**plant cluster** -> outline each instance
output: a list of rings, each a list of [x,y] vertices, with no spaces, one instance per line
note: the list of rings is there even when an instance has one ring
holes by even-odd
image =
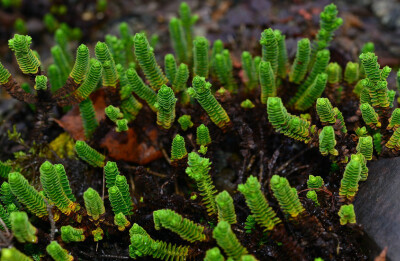
[[[193,26],[197,19],[184,2],[179,9],[180,18],[171,19],[169,26],[174,54],[165,54],[164,69],[160,66],[145,33],[132,34],[125,22],[120,25],[120,38],[108,35],[94,47],[95,58],[91,58],[88,47],[82,44],[77,49],[74,64],[66,36],[59,35],[60,42],[51,50],[55,63],[45,71],[37,54],[30,47],[32,40],[30,36],[17,34],[8,42],[22,72],[31,77],[35,89],[26,91],[0,63],[0,84],[13,98],[34,105],[37,118],[29,146],[17,133],[10,133],[10,138],[28,148],[9,161],[0,163],[0,176],[4,179],[0,191],[1,196],[0,215],[3,232],[10,229],[18,242],[42,246],[55,261],[72,260],[72,254],[67,251],[74,242],[106,240],[115,228],[119,234],[129,228],[130,245],[124,244],[132,259],[148,256],[163,260],[199,259],[210,260],[266,260],[256,249],[268,244],[276,255],[271,257],[295,260],[308,260],[321,256],[328,259],[343,255],[335,250],[337,242],[330,223],[346,225],[343,230],[352,232],[356,219],[352,202],[357,193],[360,181],[366,181],[368,176],[367,161],[382,155],[397,156],[400,150],[400,110],[392,108],[395,94],[387,88],[387,78],[391,70],[387,65],[382,70],[372,49],[365,47],[359,61],[346,63],[344,73],[340,64],[330,61],[330,46],[334,33],[343,23],[334,4],[327,5],[320,16],[320,29],[314,41],[304,38],[298,41],[295,58],[290,64],[284,36],[280,30],[269,28],[262,32],[260,40],[262,55],[254,57],[247,51],[242,53],[243,82],[237,80],[230,53],[219,39],[211,45],[205,37],[193,37]],[[139,192],[156,188],[137,187],[128,172],[127,164],[113,159],[98,143],[108,132],[119,139],[143,127],[143,123],[159,127],[160,144],[170,144],[171,158],[167,156],[171,177],[147,170],[147,180],[153,180],[150,173],[167,179],[162,188],[173,182],[175,191],[184,202],[192,200],[197,214],[185,213],[184,207],[152,202],[152,195]],[[339,184],[325,183],[323,177],[310,174],[301,191],[289,183],[289,179],[278,172],[267,175],[262,157],[257,159],[261,166],[258,171],[251,166],[256,159],[254,126],[260,126],[259,136],[277,137],[289,144],[299,141],[299,145],[313,149],[329,159],[342,177]],[[65,107],[78,105],[83,124],[85,140],[75,140],[62,152],[57,148],[46,154],[52,144],[43,135],[51,125],[51,111],[56,107]],[[216,165],[225,159],[218,155],[217,144],[223,140],[220,136],[239,137],[244,164],[231,191],[216,185]],[[104,174],[103,193],[90,187],[78,199],[71,188],[68,170],[70,162],[83,161],[92,172]],[[359,100],[362,121],[349,125],[342,112],[345,93]],[[31,176],[18,161],[25,154],[38,154],[39,184],[31,185],[27,178]],[[105,118],[99,121],[95,113],[91,95],[102,91],[106,99]],[[18,248],[3,248],[1,260],[31,260],[27,251],[22,251]],[[46,232],[35,227],[34,217],[52,223],[52,234],[48,237],[37,236]],[[154,229],[140,217],[149,211],[153,219]],[[243,119],[254,116],[257,122],[250,127]],[[173,243],[155,229],[179,239]],[[268,152],[265,138],[258,146]],[[255,247],[248,238],[261,242]],[[313,215],[311,210],[330,214]],[[308,244],[299,243],[300,234]],[[35,253],[46,254],[37,247]],[[55,226],[61,232],[54,235]],[[288,137],[277,136],[274,131]]]

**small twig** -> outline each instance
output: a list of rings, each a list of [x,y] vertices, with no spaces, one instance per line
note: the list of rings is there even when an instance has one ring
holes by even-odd
[[[259,178],[259,182],[262,183],[262,179],[264,172],[264,163],[263,165],[264,157],[264,152],[262,149],[259,154],[260,154],[260,163]]]
[[[171,161],[165,149],[163,147],[161,150],[163,154],[164,158],[165,158],[169,165],[171,165]]]
[[[49,217],[49,221],[51,226],[50,237],[51,241],[55,240],[54,239],[55,231],[55,223],[54,218],[52,212],[52,205],[49,204],[47,200],[47,199],[44,198],[44,199],[47,209]]]
[[[310,167],[310,165],[302,165],[304,166],[300,166],[293,169],[284,176],[286,177],[297,171],[301,169],[304,169]]]
[[[105,171],[103,171],[102,186],[102,199],[104,202],[105,190]]]
[[[301,151],[293,157],[280,166],[276,171],[276,172],[280,172],[282,171],[290,164],[296,159],[302,155],[310,149],[311,148],[307,148]]]
[[[149,174],[163,178],[167,178],[168,176],[168,175],[161,173],[153,171],[148,168],[144,168],[145,171]],[[131,169],[136,171],[137,167],[133,166],[126,166],[126,168]]]
[[[0,223],[5,230],[7,238],[9,235],[10,237],[10,233],[8,228],[5,224],[2,218],[0,218]],[[1,232],[1,238],[3,236]]]

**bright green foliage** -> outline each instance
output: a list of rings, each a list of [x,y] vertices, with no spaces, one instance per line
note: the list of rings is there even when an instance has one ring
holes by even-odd
[[[400,128],[397,128],[390,138],[388,142],[385,145],[387,148],[396,150],[396,151],[400,149]]]
[[[72,64],[72,58],[73,60],[70,50],[68,50],[68,36],[66,30],[60,28],[56,30],[54,37],[54,39],[57,45],[60,47],[64,57],[65,57],[67,62],[69,66]]]
[[[0,177],[5,178],[7,178],[9,173],[11,172],[12,168],[8,163],[9,162],[4,162],[0,161]]]
[[[357,127],[357,130],[356,128],[355,132],[358,137],[364,137],[368,136],[368,132],[365,126],[361,128]]]
[[[40,180],[46,195],[55,205],[60,211],[67,215],[69,215],[74,209],[74,204],[66,195],[61,184],[59,176],[55,168],[49,161],[45,161],[40,167]]]
[[[163,85],[160,89],[157,94],[157,101],[154,105],[157,110],[157,124],[163,128],[166,129],[172,128],[171,127],[175,119],[175,108],[177,99],[175,97],[173,90],[169,87],[165,85]]]
[[[175,78],[177,70],[177,65],[174,56],[171,54],[166,54],[164,58],[164,67],[166,76],[168,80],[171,85],[175,82]]]
[[[341,130],[343,133],[347,133],[347,128],[346,128],[344,119],[342,114],[338,108],[336,106],[334,109],[335,115],[337,120],[339,120],[341,126]]]
[[[146,77],[149,80],[151,88],[156,91],[161,88],[161,86],[167,83],[167,79],[164,75],[160,67],[156,62],[155,57],[153,51],[150,46],[144,33],[137,33],[134,38],[135,54],[140,65]]]
[[[29,221],[28,216],[26,212],[14,212],[10,214],[10,219],[12,231],[16,239],[21,243],[37,243],[38,239],[36,235],[37,230]]]
[[[358,153],[361,153],[367,160],[371,160],[372,159],[373,149],[373,140],[371,136],[367,136],[365,137],[360,137],[356,148]]]
[[[352,224],[356,223],[356,217],[353,204],[348,204],[350,205],[342,205],[338,213],[338,214],[340,218],[340,223],[341,225],[345,225],[348,223]]]
[[[108,189],[109,197],[109,198],[114,214],[122,213],[125,215],[129,215],[131,214],[130,209],[133,207],[128,205],[127,205],[123,196],[121,192],[117,186],[114,186]]]
[[[104,166],[104,170],[106,182],[106,187],[109,188],[115,185],[115,180],[116,176],[120,173],[118,169],[117,164],[114,162],[108,161],[106,165]]]
[[[160,230],[162,226],[163,227],[170,230],[175,233],[176,233],[182,238],[192,243],[196,241],[203,241],[207,238],[204,233],[204,227],[198,224],[197,224],[190,220],[183,217],[177,213],[169,209],[161,209],[153,212],[153,218],[156,230]]]
[[[73,201],[74,203],[76,200],[76,199],[70,187],[69,181],[65,170],[63,165],[61,164],[55,164],[54,166],[60,181],[63,191],[69,200]]]
[[[318,98],[317,101],[316,106],[316,110],[321,122],[323,123],[327,123],[334,124],[336,121],[336,116],[333,108],[328,98]]]
[[[118,75],[116,69],[115,64],[113,60],[106,60],[103,64],[102,62],[103,68],[103,72],[102,76],[103,86],[108,87],[116,88],[118,83]]]
[[[270,62],[271,67],[274,74],[275,75],[277,75],[278,67],[278,58],[279,54],[278,43],[274,31],[270,28],[265,30],[261,33],[260,45],[261,43],[262,49],[262,60],[266,62]]]
[[[131,244],[129,247],[129,256],[134,259],[138,257],[149,256],[163,260],[186,260],[188,253],[188,246],[180,246],[172,245],[171,243],[167,243],[163,241],[154,240],[148,236],[139,234],[135,234],[131,236]]]
[[[199,145],[207,146],[208,145],[211,143],[211,138],[210,136],[208,127],[203,124],[201,124],[198,128],[197,126],[196,135],[196,143]]]
[[[176,18],[172,18],[169,23],[169,29],[171,41],[174,50],[177,57],[178,64],[179,63],[187,63],[188,61],[188,51],[187,44],[181,20]]]
[[[240,106],[245,109],[251,109],[255,107],[255,105],[248,99],[244,100],[243,102],[241,102]]]
[[[193,36],[193,26],[196,22],[198,20],[198,16],[196,15],[192,15],[191,12],[190,8],[186,2],[182,2],[180,6],[179,12],[180,18],[184,32],[184,33],[186,40],[188,52],[188,58],[190,59],[192,56]]]
[[[335,134],[334,130],[332,126],[325,126],[319,134],[319,149],[320,151],[323,156],[327,156],[329,154],[334,156],[338,156],[338,152],[335,148],[336,143]]]
[[[119,30],[121,38],[121,42],[123,46],[125,58],[127,63],[130,64],[128,63],[134,62],[135,58],[134,59],[133,47],[134,43],[133,42],[133,37],[129,27],[127,23],[126,22],[122,22],[119,26]]]
[[[94,238],[94,242],[97,242],[103,239],[104,232],[103,231],[100,227],[95,228],[97,229],[91,231],[91,235],[92,234]]]
[[[105,213],[104,201],[102,199],[97,191],[91,188],[89,188],[84,192],[83,196],[86,210],[88,215],[92,217],[95,220],[99,219],[99,217]]]
[[[348,62],[346,66],[344,75],[344,79],[347,83],[352,84],[359,80],[359,64],[357,63],[352,62]]]
[[[214,247],[214,248],[207,250],[206,253],[205,257],[203,261],[225,261],[225,259],[223,255],[221,253],[218,247]]]
[[[296,218],[300,214],[304,212],[305,210],[301,204],[297,193],[296,189],[291,187],[288,181],[285,177],[281,177],[277,175],[273,175],[270,181],[270,186],[272,190],[274,195],[278,202],[283,212],[284,213],[291,216],[291,217]]]
[[[11,75],[7,69],[0,63],[0,84],[4,84],[8,82]]]
[[[392,113],[391,118],[390,116],[389,123],[387,129],[391,129],[396,130],[400,125],[400,108],[396,108]]]
[[[216,54],[215,57],[215,72],[220,83],[225,86],[228,90],[232,92],[236,91],[236,83],[233,77],[233,72],[232,61],[231,59],[229,50],[223,50],[221,54]]]
[[[209,48],[209,41],[204,37],[196,37],[193,43],[194,44],[193,49],[193,60],[194,64],[193,71],[195,77],[197,75],[203,77],[208,78],[209,68],[209,60],[208,56]]]
[[[386,66],[381,70],[379,65],[377,61],[377,56],[373,53],[364,53],[360,55],[360,59],[364,67],[367,78],[363,80],[364,89],[369,92],[368,93],[371,101],[371,105],[375,107],[375,106],[384,108],[389,106],[390,104],[388,97],[387,83],[386,79],[389,74],[391,70],[390,68]]]
[[[368,88],[364,87],[365,82],[364,80],[366,79],[360,80],[361,83],[359,84],[362,86],[361,89],[360,97],[360,101],[361,105],[363,103],[367,103],[371,104],[371,97],[370,97]]]
[[[115,36],[111,35],[106,35],[105,38],[105,42],[115,63],[116,64],[120,64],[125,65],[127,56],[126,58],[123,42]],[[128,52],[133,55],[133,49]],[[133,45],[133,41],[130,41],[132,46]]]
[[[86,142],[77,140],[75,145],[75,149],[77,153],[78,157],[85,161],[89,164],[94,167],[103,167],[104,165],[105,156],[98,152],[94,149],[89,146]]]
[[[243,255],[240,260],[241,261],[259,261],[252,255]]]
[[[330,62],[326,68],[326,72],[328,76],[327,82],[330,84],[336,84],[340,82],[341,78],[342,69],[339,64],[335,62]]]
[[[116,126],[116,130],[117,132],[128,131],[128,120],[126,119],[118,119],[116,122],[117,128]]]
[[[153,111],[157,111],[157,110],[154,106],[157,100],[157,96],[155,92],[148,86],[144,84],[143,80],[139,77],[135,69],[133,68],[129,68],[126,72],[127,77],[130,85],[133,91],[142,99],[146,102]]]
[[[206,154],[208,149],[207,148],[206,146],[202,145],[201,145],[199,150],[197,151],[200,153],[204,155]]]
[[[310,54],[311,50],[310,46],[310,42],[308,38],[305,38],[298,41],[297,45],[297,49],[296,56],[290,71],[289,78],[290,81],[297,84],[300,84],[304,78],[307,72],[307,69],[310,58]]]
[[[237,223],[235,210],[232,197],[230,195],[226,190],[224,190],[217,195],[215,199],[218,211],[218,221],[224,220],[230,224],[234,224]]]
[[[14,203],[17,204],[17,200],[15,195],[12,193],[11,188],[8,182],[4,181],[1,185],[0,192],[1,195],[0,198],[4,205],[7,206]],[[7,174],[7,176],[6,179],[8,176]]]
[[[129,236],[131,237],[136,234],[137,234],[148,237],[150,238],[149,234],[140,226],[136,223],[134,223],[129,231]]]
[[[247,180],[245,184],[238,185],[238,191],[242,193],[245,197],[246,203],[250,209],[252,215],[257,222],[265,231],[269,231],[273,229],[276,225],[280,223],[281,221],[276,215],[274,211],[269,205],[265,197],[261,191],[261,185],[258,181],[256,177],[250,176]]]
[[[200,157],[196,152],[191,152],[188,156],[188,167],[186,168],[186,172],[188,176],[195,180],[203,202],[207,209],[208,214],[211,215],[217,214],[217,207],[215,201],[215,195],[217,192],[213,183],[211,177],[209,173],[211,163],[208,158]]]
[[[47,253],[56,261],[70,261],[74,259],[73,256],[69,255],[67,250],[63,249],[57,242],[58,241],[51,241],[51,242],[46,248]]]
[[[9,48],[13,51],[18,63],[19,67],[24,74],[36,74],[39,69],[41,64],[39,60],[30,48],[32,41],[32,37],[23,35],[15,34],[13,38],[8,41]],[[3,72],[0,73],[3,74]]]
[[[347,164],[341,182],[341,186],[339,191],[339,195],[343,197],[345,197],[351,200],[355,195],[358,190],[358,183],[361,177],[362,163],[362,158],[360,157],[356,154],[352,154],[350,162]]]
[[[4,206],[0,204],[0,217],[3,221],[7,228],[11,228],[11,224],[9,216],[12,212],[8,212],[8,210],[7,210],[3,207]],[[6,228],[1,225],[0,224],[0,229],[4,231],[5,229]],[[13,204],[12,204],[12,205],[16,206]]]
[[[377,113],[376,113],[374,109],[370,104],[366,103],[360,105],[360,108],[364,122],[368,125],[373,128],[377,127],[378,129],[381,125],[381,123],[379,121],[379,117]]]
[[[323,177],[317,176],[309,175],[309,177],[307,181],[307,186],[308,188],[317,189],[322,188],[324,186],[324,182],[322,178]]]
[[[224,45],[222,41],[218,39],[213,44],[211,55],[211,65],[210,63],[211,70],[211,74],[212,72],[213,76],[217,76],[216,67],[216,55],[218,54],[222,54],[223,48],[224,50]]]
[[[244,229],[245,227],[246,233],[251,234],[253,230],[255,230],[256,222],[256,221],[253,215],[248,215],[246,219]]]
[[[277,97],[269,97],[268,100],[267,105],[268,119],[277,132],[283,133],[285,135],[292,138],[308,143],[310,139],[310,134],[309,130],[310,124],[309,122],[297,116],[294,116],[288,113],[286,109],[282,103],[281,98]]]
[[[61,229],[61,237],[63,241],[63,242],[67,243],[74,242],[78,242],[83,241],[85,240],[84,231],[83,229],[78,229],[69,225],[67,226],[62,226]]]
[[[17,197],[18,201],[24,205],[28,210],[34,214],[39,217],[43,217],[48,215],[46,204],[43,196],[39,192],[35,190],[33,186],[29,185],[28,181],[18,172],[10,172],[8,178],[8,182],[10,186],[12,193]]]
[[[189,115],[181,115],[183,116],[179,117],[178,121],[181,126],[182,130],[185,131],[193,126],[193,122],[191,120],[191,116]]]
[[[86,74],[89,67],[89,60],[90,56],[88,47],[86,45],[82,44],[77,48],[76,60],[74,66],[70,74],[70,76],[74,81],[75,83],[80,84],[84,79]]]
[[[261,62],[261,60],[262,60],[260,56],[255,56],[257,57],[254,57],[253,61],[255,70],[256,78],[257,79],[259,79],[259,66]]]
[[[126,215],[131,215],[133,212],[133,203],[130,195],[129,186],[127,182],[127,180],[125,176],[119,174],[119,175],[116,176],[115,184],[121,193],[121,194],[123,197],[125,204],[128,208],[128,214]]]
[[[324,261],[322,258],[318,257],[319,258],[315,258],[314,261]]]
[[[318,76],[322,73],[324,73],[329,62],[330,58],[330,52],[327,50],[322,50],[317,52],[316,56],[316,60],[311,70],[311,71],[306,79],[301,85],[298,90],[295,96],[292,100],[297,101],[309,88],[315,81]]]
[[[195,98],[199,103],[202,107],[207,113],[212,121],[220,128],[224,129],[230,122],[230,119],[226,112],[218,102],[212,94],[210,89],[212,85],[208,82],[206,82],[204,77],[196,76],[193,79],[193,87],[188,89],[188,92],[190,96]]]
[[[22,34],[26,34],[27,32],[26,24],[24,20],[21,18],[17,18],[14,23],[14,28],[16,32]]]
[[[368,177],[368,174],[369,170],[367,166],[367,160],[363,154],[359,153],[356,153],[357,157],[359,157],[361,164],[361,170],[360,177],[360,181],[366,181]]]
[[[130,224],[130,222],[126,219],[125,215],[121,212],[114,216],[114,224],[119,227],[118,228],[119,231],[124,231]]]
[[[32,259],[21,252],[14,247],[10,248],[3,248],[1,251],[1,261],[33,261],[33,259]]]
[[[390,90],[387,92],[389,103],[389,107],[392,108],[393,106],[394,100],[396,95],[396,91],[394,90]]]
[[[81,114],[81,118],[82,118],[85,136],[86,138],[90,138],[99,125],[97,121],[92,101],[88,98],[79,103],[79,109]]]
[[[177,72],[176,74],[174,83],[172,85],[173,89],[175,93],[183,91],[185,91],[187,87],[187,81],[189,77],[189,70],[187,65],[183,63],[182,62],[178,68],[177,67]]]
[[[90,62],[90,66],[89,71],[85,76],[85,78],[81,86],[76,90],[75,95],[84,99],[88,98],[89,96],[95,89],[100,78],[102,74],[102,66],[100,62],[95,59],[91,59]]]
[[[247,254],[248,252],[246,248],[241,245],[236,236],[233,232],[229,223],[225,221],[219,221],[216,227],[214,228],[213,233],[213,238],[216,239],[218,245],[223,249],[227,256],[231,258],[236,261],[236,260],[240,260],[241,256]]]
[[[364,83],[363,79],[361,80],[359,80],[355,86],[353,90],[353,94],[354,93],[358,96],[360,97],[362,92],[364,88],[363,81]],[[364,96],[366,93],[368,96],[369,97],[365,97],[369,100],[370,99],[369,96],[368,92],[366,89],[367,93],[364,92]],[[361,66],[360,68],[362,68]]]
[[[118,119],[123,118],[123,114],[121,113],[119,108],[117,107],[112,106],[114,105],[109,105],[109,106],[105,108],[105,113],[110,120],[114,122],[116,122]]]
[[[126,98],[121,101],[121,108],[123,112],[124,118],[128,120],[129,121],[131,121],[135,119],[141,109],[143,105],[136,99],[135,99],[133,95],[129,92],[129,93]],[[127,86],[125,85],[121,90],[121,92],[126,91],[129,87],[129,85]],[[121,98],[122,100],[122,96],[121,94]]]
[[[59,68],[55,64],[51,64],[48,68],[48,79],[51,87],[51,91],[54,92],[61,88],[63,85],[61,77]]]
[[[56,19],[51,13],[46,13],[43,18],[43,22],[47,30],[51,33],[52,33],[57,29],[59,25],[57,20]]]
[[[382,135],[379,133],[375,133],[373,136],[373,146],[375,149],[378,155],[380,155],[382,148],[382,143],[381,145],[382,139]]]
[[[295,104],[295,108],[303,111],[309,109],[313,104],[316,100],[316,99],[320,97],[325,89],[327,81],[327,74],[323,73],[319,73],[321,74],[318,74],[314,81],[305,91]]]
[[[268,97],[272,97],[276,96],[277,91],[275,77],[271,66],[269,62],[261,61],[259,66],[259,78],[261,86],[261,103],[266,104],[268,99]]]
[[[39,75],[35,77],[35,82],[34,89],[38,91],[42,91],[47,90],[47,77],[43,75]]]
[[[58,45],[51,47],[51,52],[55,65],[59,68],[62,82],[65,83],[68,77],[71,70],[70,64],[69,64],[67,59],[60,46]]]
[[[274,30],[275,37],[278,44],[278,74],[280,78],[285,78],[287,73],[288,61],[286,46],[285,39],[285,35],[282,35],[280,30]]]
[[[251,54],[247,51],[243,51],[241,58],[242,66],[244,72],[245,80],[246,87],[248,91],[252,91],[257,85],[256,70]]]
[[[332,40],[334,32],[342,25],[343,21],[342,19],[337,17],[338,11],[336,5],[332,3],[332,4],[325,6],[324,11],[320,13],[320,29],[316,37],[317,38],[316,42],[316,46],[317,50],[320,50],[329,47],[330,43]]]
[[[315,204],[316,206],[320,206],[319,205],[317,194],[314,190],[309,190],[306,195],[307,198],[312,200]]]

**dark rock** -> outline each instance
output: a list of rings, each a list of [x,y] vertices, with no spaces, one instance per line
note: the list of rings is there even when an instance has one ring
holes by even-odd
[[[400,158],[393,158],[391,159],[383,159],[376,162],[372,162],[369,166],[369,176],[366,182],[360,184],[360,188],[354,203],[357,221],[360,224],[364,226],[366,233],[377,246],[380,249],[371,249],[375,257],[386,245],[388,249],[387,257],[391,260],[400,260],[400,188]]]

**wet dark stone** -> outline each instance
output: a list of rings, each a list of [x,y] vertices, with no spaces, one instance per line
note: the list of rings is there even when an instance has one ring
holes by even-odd
[[[375,162],[371,162],[369,166],[369,175],[367,181],[360,184],[359,191],[354,202],[357,222],[363,226],[368,237],[376,244],[375,249],[371,249],[373,254],[376,255],[386,246],[388,247],[387,257],[391,260],[400,260],[400,182],[400,158],[392,158],[390,159],[383,159]]]

